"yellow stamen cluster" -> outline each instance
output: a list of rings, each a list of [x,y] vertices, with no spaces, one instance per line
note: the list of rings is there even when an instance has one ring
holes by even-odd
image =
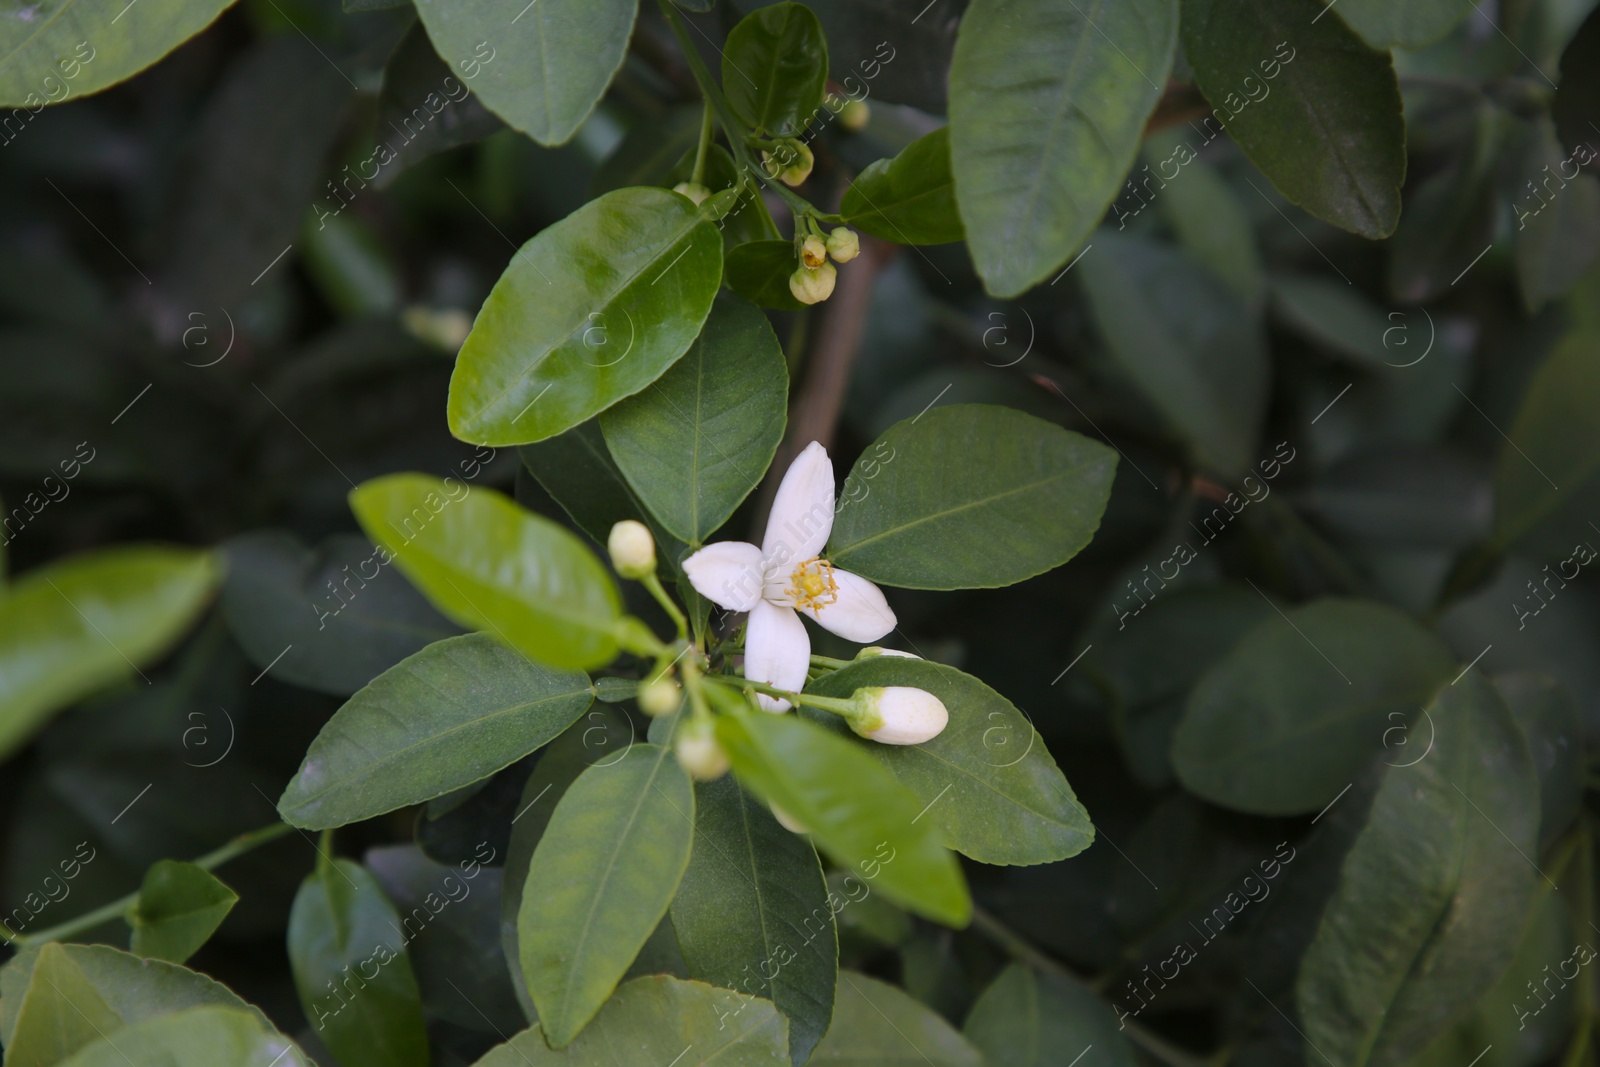
[[[813,557],[797,566],[791,576],[792,585],[785,590],[797,609],[815,612],[838,601],[839,588],[831,563],[818,557]]]

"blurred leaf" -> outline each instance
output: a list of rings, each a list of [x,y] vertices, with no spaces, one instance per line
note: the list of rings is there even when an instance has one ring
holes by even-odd
[[[1525,306],[1533,312],[1573,287],[1600,255],[1600,181],[1583,172],[1581,159],[1593,163],[1600,153],[1585,146],[1568,152],[1557,138],[1550,121],[1542,119],[1522,131],[1520,154],[1509,194],[1517,226],[1513,233],[1517,279]]]
[[[1157,181],[1156,201],[1163,217],[1174,230],[1185,252],[1213,271],[1246,304],[1257,307],[1263,299],[1265,284],[1262,263],[1250,218],[1223,178],[1198,157],[1186,134],[1175,131],[1151,136],[1144,145],[1146,177],[1140,183],[1148,190],[1151,177]]]
[[[1363,449],[1334,464],[1316,483],[1300,494],[1297,503],[1348,542],[1370,545],[1439,546],[1460,549],[1479,542],[1488,534],[1493,503],[1484,470],[1454,454],[1433,449],[1391,445]]]
[[[1391,353],[1386,345],[1394,331],[1397,346],[1407,332],[1403,313],[1395,312],[1385,314],[1381,306],[1350,286],[1319,275],[1277,274],[1270,283],[1274,311],[1285,323],[1329,353],[1368,368],[1387,363],[1392,366],[1407,361],[1402,351]]]
[[[970,251],[988,292],[1002,298],[1016,297],[1053,274],[1076,253],[1111,202],[1137,154],[1145,123],[1157,103],[1174,55],[1178,19],[1177,0],[1094,0],[1085,7],[1061,7],[1047,0],[975,0],[964,14],[950,74],[950,147],[957,197]]]
[[[606,194],[531,239],[520,250],[490,294],[458,356],[447,411],[452,432],[463,439],[491,445],[514,445],[544,440],[577,425],[655,380],[685,352],[707,317],[720,280],[722,244],[715,229],[687,198],[664,190],[633,188]]]
[[[489,0],[416,0],[417,11],[437,52],[466,80],[485,107],[541,145],[561,145],[570,139],[597,104],[622,63],[635,20],[637,0],[593,0],[580,4],[548,4],[508,17],[504,6]]]
[[[1321,18],[1324,9],[1318,0],[1183,0],[1182,36],[1184,52],[1213,111],[1202,122],[1210,138],[1225,129],[1255,165],[1286,198],[1322,220],[1373,240],[1393,234],[1401,209],[1400,189],[1406,173],[1405,137],[1401,98],[1390,55],[1366,46],[1339,18]]]
[[[854,971],[841,970],[832,1026],[808,1062],[814,1067],[848,1067],[864,1063],[883,1065],[920,1064],[930,1067],[982,1067],[984,1060],[978,1049],[938,1015],[896,987]]]
[[[1491,245],[1500,211],[1493,180],[1499,165],[1509,120],[1484,104],[1479,110],[1469,138],[1456,148],[1456,158],[1408,193],[1405,216],[1390,246],[1388,289],[1396,299],[1419,304],[1443,295],[1457,283]]]
[[[1333,0],[1343,4],[1336,13],[1374,49],[1386,50],[1393,46],[1415,48],[1433,43],[1450,32],[1473,8],[1472,0]]]
[[[1527,748],[1510,714],[1486,680],[1469,670],[1457,685],[1447,685],[1433,701],[1429,714],[1437,727],[1433,751],[1410,766],[1387,768],[1363,830],[1344,862],[1339,883],[1301,967],[1296,998],[1309,1044],[1350,1067],[1407,1063],[1447,1026],[1455,1015],[1493,985],[1512,958],[1533,905],[1538,875],[1528,854],[1537,850],[1539,789]]]
[[[383,144],[397,155],[399,164],[381,171],[376,183],[381,187],[391,183],[402,169],[438,152],[481,140],[503,128],[501,121],[472,94],[466,72],[475,69],[470,60],[459,75],[438,56],[421,21],[411,25],[385,66],[378,106],[377,128]],[[391,130],[404,139],[396,148],[386,139]],[[403,0],[403,6],[410,6],[410,0]]]
[[[14,582],[0,600],[0,753],[6,756],[25,743],[51,714],[158,660],[190,627],[211,596],[221,574],[214,554],[185,548],[124,545],[67,558],[30,571]]]
[[[295,897],[288,925],[288,951],[295,984],[306,1019],[343,1067],[428,1067],[430,1056],[419,993],[395,909],[368,871],[356,863],[323,855]]]
[[[722,51],[722,86],[731,112],[758,132],[774,137],[798,136],[820,108],[828,69],[828,50],[822,27],[813,13],[802,4],[785,2],[762,7],[743,18],[729,33]]]
[[[905,104],[936,114],[946,112],[947,76],[957,36],[958,22],[967,3],[961,0],[928,11],[925,0],[806,0],[821,21],[829,44],[830,74],[852,98],[876,97],[886,102]],[[740,0],[743,7],[752,7],[759,0]]]
[[[1493,684],[1522,730],[1540,782],[1540,854],[1544,854],[1567,829],[1581,809],[1584,790],[1584,747],[1582,721],[1573,696],[1552,679],[1528,671],[1493,677]]]
[[[438,608],[463,625],[487,630],[525,655],[559,668],[585,669],[608,663],[618,651],[614,633],[620,617],[620,602],[612,578],[596,557],[574,536],[551,521],[524,510],[491,489],[469,490],[457,497],[444,481],[417,474],[396,474],[367,482],[351,492],[350,505],[363,527]]]
[[[878,160],[857,175],[844,195],[840,210],[846,223],[869,234],[901,244],[939,244],[964,240],[964,229],[957,208],[950,158],[949,129],[946,125],[918,139],[892,159]]]
[[[324,297],[340,315],[349,318],[390,316],[397,312],[402,294],[398,268],[369,225],[354,215],[330,215],[317,219],[314,226],[309,218],[302,230],[304,266]]]
[[[1562,53],[1559,79],[1551,109],[1557,132],[1563,146],[1592,145],[1595,136],[1594,124],[1600,124],[1600,10],[1591,10]]]
[[[1093,1062],[1104,1067],[1135,1067],[1137,1062],[1132,1046],[1122,1035],[1118,1021],[1106,1004],[1084,987],[1052,975],[1037,975],[1024,964],[1012,963],[988,986],[967,1017],[962,1031],[990,1064],[1004,1064],[1010,1067],[1041,1067],[1068,1061],[1078,1047],[1100,1049]]]
[[[789,277],[800,266],[793,242],[788,240],[757,240],[738,245],[728,250],[724,269],[728,287],[753,304],[779,310],[800,310],[806,306],[793,296],[788,284]]]
[[[1090,541],[1104,511],[1115,469],[1115,454],[1104,445],[1012,409],[985,405],[940,406],[890,428],[857,461],[843,485],[826,556],[841,567],[886,585],[926,589],[994,588],[1013,584],[1066,563]]]
[[[687,153],[693,153],[697,146],[702,114],[702,106],[678,105],[658,116],[642,117],[632,125],[617,146],[598,168],[589,195],[596,196],[629,186],[670,186],[669,175],[678,161]]]
[[[557,736],[588,708],[594,696],[587,674],[544,667],[484,634],[470,634],[434,643],[387,671],[349,700],[323,728],[278,804],[283,819],[304,829],[323,829],[359,821],[438,796],[491,775]]]
[[[115,1038],[103,1037],[62,1062],[62,1067],[214,1067],[220,1063],[233,1067],[312,1067],[311,1061],[286,1037],[265,1025],[259,1015],[229,1007],[198,1007],[138,1023],[116,1032]]]
[[[789,1022],[790,1055],[796,1067],[805,1062],[828,1028],[834,999],[839,954],[834,915],[845,906],[845,898],[829,891],[815,849],[807,838],[784,829],[761,803],[742,790],[731,774],[716,781],[695,784],[695,843],[691,862],[671,906],[672,925],[692,977],[723,988],[739,990],[771,1000]]]
[[[163,860],[147,870],[137,901],[129,915],[132,927],[131,950],[140,956],[182,963],[207,942],[238,901],[238,894],[205,869],[188,862]]]

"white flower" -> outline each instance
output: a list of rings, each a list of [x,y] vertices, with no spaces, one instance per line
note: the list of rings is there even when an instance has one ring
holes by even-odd
[[[859,688],[851,699],[856,709],[855,714],[847,717],[851,728],[859,735],[885,744],[900,745],[921,744],[937,736],[948,725],[948,713],[944,704],[932,693],[914,687],[893,686]]]
[[[709,545],[684,560],[683,569],[696,591],[727,610],[749,613],[744,656],[745,677],[783,689],[799,691],[806,681],[810,658],[810,638],[797,613],[808,613],[819,625],[848,640],[864,643],[878,640],[893,630],[897,622],[881,591],[870,581],[836,567],[818,556],[831,533],[835,503],[833,470],[825,449],[814,441],[790,465],[777,491],[761,546],[740,542],[720,542]],[[783,712],[789,702],[762,695],[757,698],[765,710]]]

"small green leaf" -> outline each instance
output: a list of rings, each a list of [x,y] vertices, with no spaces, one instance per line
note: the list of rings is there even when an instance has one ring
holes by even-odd
[[[1520,730],[1490,684],[1470,670],[1455,683],[1443,686],[1427,711],[1435,732],[1432,751],[1411,765],[1385,768],[1365,825],[1345,859],[1339,879],[1301,966],[1296,996],[1307,1042],[1339,1065],[1399,1067],[1430,1043],[1456,1014],[1493,985],[1514,954],[1540,878],[1531,855],[1537,852],[1539,785]]]
[[[621,615],[618,593],[608,572],[578,538],[547,519],[522,509],[496,491],[466,487],[419,474],[396,474],[369,481],[350,493],[351,508],[370,538],[383,547],[412,582],[444,613],[462,625],[483,630],[526,655],[557,667],[583,669],[607,664],[618,650],[614,632]]]
[[[1014,298],[1055,273],[1081,246],[1115,196],[1138,152],[1145,124],[1160,97],[1174,54],[1178,25],[1177,0],[1090,0],[1062,5],[1049,0],[974,0],[963,15],[950,73],[950,151],[960,213],[971,255],[989,293]]]
[[[213,553],[173,547],[114,547],[76,556],[35,569],[14,582],[0,599],[0,757],[12,753],[57,711],[157,660],[187,631],[210,598],[222,574]]]
[[[605,194],[532,238],[518,252],[486,300],[458,356],[448,399],[450,431],[463,440],[498,446],[535,442],[564,432],[652,382],[686,351],[707,317],[721,278],[721,239],[715,228],[686,197],[661,189],[631,188]]]
[[[1318,218],[1373,240],[1392,234],[1400,216],[1400,189],[1406,173],[1405,135],[1401,97],[1391,57],[1366,45],[1338,17],[1324,18],[1319,0],[1182,0],[1183,50],[1213,111],[1199,122],[1209,140],[1225,130],[1284,196]]]
[[[964,240],[964,231],[955,198],[954,180],[951,168],[948,126],[918,138],[893,158],[877,160],[860,173],[845,192],[840,211],[848,224],[869,234],[901,244],[939,244]]]
[[[321,730],[278,804],[284,820],[306,829],[322,829],[364,820],[408,805],[420,803],[481,780],[548,742],[567,728],[592,703],[593,691],[587,674],[544,667],[484,634],[470,634],[434,643],[385,672],[348,701]]]
[[[1289,815],[1315,812],[1333,800],[1374,756],[1406,734],[1405,725],[1458,668],[1441,640],[1398,610],[1372,602],[1326,599],[1271,616],[1254,628],[1196,684],[1174,738],[1171,759],[1184,786],[1213,803],[1257,814]],[[1413,758],[1408,751],[1393,761]]]
[[[923,589],[991,588],[1013,584],[1063,564],[1090,542],[1109,497],[1117,455],[1106,446],[1014,409],[985,405],[939,406],[890,428],[858,460],[843,485],[826,556],[837,565],[885,585]]]
[[[445,58],[489,110],[542,145],[559,145],[571,138],[599,101],[623,61],[638,8],[637,0],[588,0],[580,4],[541,3],[514,13],[490,0],[416,0],[417,12],[439,54]]]
[[[971,900],[957,861],[940,843],[936,825],[917,821],[925,805],[891,776],[860,746],[796,716],[747,713],[718,716],[716,730],[740,782],[808,828],[821,848],[842,865],[912,911],[948,925],[961,926],[971,920]]]
[[[1473,0],[1335,0],[1329,7],[1350,27],[1375,49],[1386,50],[1392,47],[1416,48],[1433,43],[1448,34],[1473,8]]]
[[[966,1037],[981,1051],[987,1063],[1021,1067],[1044,1067],[1065,1062],[1091,1048],[1098,1050],[1094,1062],[1101,1067],[1135,1067],[1138,1062],[1133,1049],[1107,1004],[1081,985],[1052,975],[1037,975],[1024,964],[1011,964],[987,987],[972,1008],[962,1029]]]
[[[902,989],[852,970],[840,971],[833,1025],[808,1062],[814,1067],[854,1067],[861,1064],[934,1067],[983,1067],[984,1059],[980,1052],[934,1011],[905,993]]]
[[[297,892],[288,923],[288,954],[301,1006],[315,1033],[344,1067],[428,1067],[429,1049],[418,989],[395,910],[369,872],[352,861],[323,859]]]
[[[518,918],[519,962],[548,1042],[557,1049],[570,1044],[610,996],[630,964],[667,911],[688,864],[694,836],[694,794],[691,781],[667,748],[637,743],[618,762],[591,766],[580,775],[559,802],[531,860]]]
[[[720,297],[706,325],[686,355],[646,390],[608,410],[600,419],[607,446],[635,492],[665,528],[690,545],[698,545],[723,524],[763,477],[782,437],[786,420],[788,375],[782,349],[763,313],[734,296]]]
[[[788,284],[789,278],[800,265],[793,242],[786,240],[759,240],[737,245],[726,253],[725,275],[728,285],[734,292],[759,306],[782,310],[800,310],[806,306],[793,296]]]
[[[939,827],[944,845],[982,863],[1026,865],[1051,862],[1074,856],[1092,844],[1095,829],[1031,723],[1009,701],[977,679],[950,667],[919,659],[883,656],[866,659],[824,676],[807,686],[807,692],[846,699],[859,687],[904,686],[930,691],[946,706],[950,723],[937,737],[921,745],[868,745],[864,748],[928,807],[921,821]],[[843,730],[842,719],[819,712],[819,717]]]
[[[790,1055],[796,1067],[804,1062],[827,1030],[834,1001],[838,954],[835,914],[846,898],[831,895],[811,841],[784,828],[728,774],[717,781],[696,784],[695,846],[691,862],[671,906],[672,925],[692,977],[771,1000],[789,1021]]]
[[[238,894],[205,869],[188,862],[164,860],[156,863],[146,873],[138,899],[130,915],[132,930],[130,950],[144,957],[183,963],[209,939],[238,901]]]
[[[800,134],[821,105],[828,69],[828,45],[816,16],[800,3],[784,2],[761,7],[744,17],[730,32],[722,52],[722,86],[730,108],[736,116],[755,129],[775,137],[791,137]]]
[[[266,1025],[258,1013],[229,1007],[197,1007],[146,1021],[117,1031],[114,1037],[105,1036],[60,1063],[62,1067],[280,1067],[313,1067],[312,1063],[290,1039]]]

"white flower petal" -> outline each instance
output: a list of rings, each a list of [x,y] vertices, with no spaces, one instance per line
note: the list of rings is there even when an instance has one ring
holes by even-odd
[[[744,674],[748,678],[788,690],[797,691],[804,687],[809,667],[810,642],[803,623],[792,609],[760,601],[750,611],[745,641]],[[774,712],[783,712],[790,706],[788,701],[761,694],[757,699],[763,709]]]
[[[763,574],[760,548],[746,542],[728,541],[714,543],[699,550],[683,561],[683,569],[694,588],[703,596],[727,610],[739,612],[749,611],[760,600],[763,587]]]
[[[762,558],[769,565],[792,566],[818,555],[828,539],[834,517],[834,475],[830,459],[820,443],[813,441],[794,460],[786,472],[774,498],[762,544]]]
[[[822,627],[847,640],[864,643],[879,640],[895,628],[896,618],[878,587],[866,578],[834,567],[832,575],[838,587],[837,599],[832,603],[808,611]]]

